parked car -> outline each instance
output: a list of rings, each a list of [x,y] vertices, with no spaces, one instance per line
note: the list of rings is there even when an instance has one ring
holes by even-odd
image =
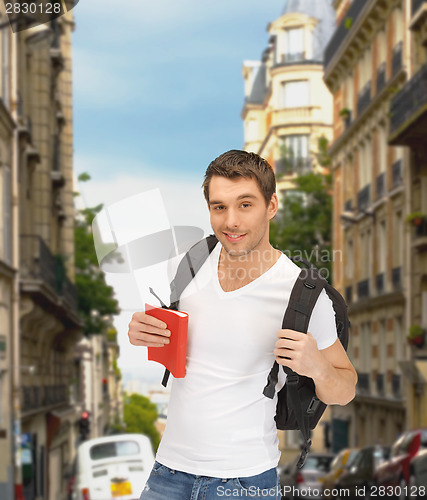
[[[390,492],[405,499],[410,477],[410,466],[412,458],[422,449],[427,448],[427,428],[408,431],[402,434],[393,445],[391,451],[390,458],[378,467],[375,474],[375,481],[377,485],[391,488]],[[400,493],[396,488],[400,486]]]
[[[333,498],[331,493],[338,481],[340,476],[344,471],[347,465],[350,465],[352,461],[357,454],[358,449],[347,448],[342,450],[336,455],[331,464],[330,468],[330,472],[323,477],[322,486],[322,492],[323,498],[329,499]]]
[[[330,470],[331,463],[335,457],[333,454],[321,453],[310,453],[307,457],[306,461],[303,467],[299,470],[296,466],[299,459],[299,455],[291,462],[285,465],[280,476],[280,482],[283,494],[283,498],[290,499],[296,498],[313,499],[322,498],[322,479]]]
[[[410,462],[410,471],[408,489],[409,496],[411,500],[415,500],[418,498],[425,498],[427,495],[427,448],[421,448],[413,457]],[[420,489],[424,486],[424,490]]]
[[[73,490],[72,495],[72,500],[109,500],[118,498],[122,500],[138,500],[154,464],[154,455],[149,437],[139,434],[122,434],[96,438],[83,442],[77,449],[75,464],[75,477],[72,483]]]
[[[375,485],[375,472],[379,465],[386,461],[390,454],[390,447],[376,445],[366,447],[360,450],[349,465],[345,469],[335,486],[338,491],[337,497],[342,498],[361,498],[359,497],[369,498],[374,491],[372,487]]]

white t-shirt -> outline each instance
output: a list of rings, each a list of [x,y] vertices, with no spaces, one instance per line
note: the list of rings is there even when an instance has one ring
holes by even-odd
[[[212,253],[181,296],[180,309],[189,313],[188,347],[185,379],[173,379],[166,428],[155,459],[173,469],[193,474],[224,478],[252,476],[276,466],[280,456],[276,427],[274,420],[277,398],[269,399],[262,394],[275,358],[273,352],[292,288],[301,269],[282,253],[276,263],[262,275],[245,286],[230,292],[223,292],[218,279],[218,263],[221,247],[218,243]],[[313,310],[308,330],[316,340],[319,350],[331,346],[337,339],[334,310],[331,301],[323,289]],[[281,368],[277,390],[283,386],[287,376]]]

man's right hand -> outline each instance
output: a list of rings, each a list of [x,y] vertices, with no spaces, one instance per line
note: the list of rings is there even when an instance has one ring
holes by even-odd
[[[132,319],[129,325],[128,335],[131,344],[137,346],[158,347],[162,347],[169,342],[170,331],[167,329],[167,325],[160,320],[143,312],[136,312],[132,315]]]

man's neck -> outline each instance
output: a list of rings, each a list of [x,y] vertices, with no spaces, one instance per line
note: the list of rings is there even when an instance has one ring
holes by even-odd
[[[281,252],[273,247],[269,244],[267,248],[263,250],[254,249],[247,254],[239,256],[233,256],[228,254],[223,247],[221,251],[218,264],[218,274],[221,286],[226,291],[231,291],[246,285],[263,274],[274,265],[281,256]]]

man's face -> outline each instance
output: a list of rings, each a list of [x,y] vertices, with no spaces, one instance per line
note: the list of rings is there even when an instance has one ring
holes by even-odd
[[[240,178],[230,179],[219,176],[212,176],[209,186],[209,204],[210,220],[213,231],[227,253],[231,256],[236,257],[246,255],[256,248],[262,250],[269,248],[269,221],[276,214],[278,206],[276,193],[267,207],[262,193],[255,179]]]

